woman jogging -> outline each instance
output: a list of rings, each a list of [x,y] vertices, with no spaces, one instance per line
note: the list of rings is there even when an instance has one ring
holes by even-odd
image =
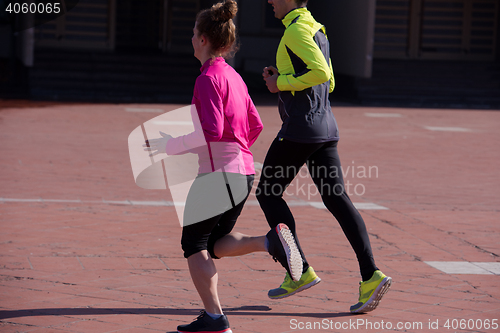
[[[358,303],[350,307],[350,311],[356,313],[373,311],[391,284],[391,278],[386,276],[376,267],[364,221],[345,191],[337,148],[339,134],[336,121],[332,113],[328,97],[334,87],[334,79],[329,50],[329,45],[324,26],[316,22],[306,7],[308,0],[267,0],[273,7],[276,17],[282,21],[286,29],[279,45],[276,57],[277,69],[271,66],[264,68],[263,77],[270,92],[279,94],[279,112],[283,123],[277,137],[271,145],[266,156],[257,192],[257,198],[271,227],[284,222],[295,235],[303,261],[303,274],[298,282],[293,281],[288,274],[280,287],[269,291],[268,296],[273,299],[287,297],[320,283],[320,279],[306,260],[298,243],[294,218],[283,197],[283,193],[305,163],[325,205],[339,223],[356,254],[361,272],[360,293]]]
[[[199,157],[199,173],[189,191],[184,212],[182,237],[181,242],[192,280],[202,300],[205,309],[193,323],[178,326],[178,332],[232,332],[220,305],[217,289],[218,274],[213,260],[227,256],[236,256],[258,251],[267,251],[286,268],[288,273],[297,281],[301,275],[303,262],[292,234],[285,224],[277,224],[266,236],[252,237],[232,231],[253,184],[255,170],[252,154],[248,148],[255,142],[263,127],[259,115],[248,93],[246,85],[234,69],[223,59],[233,52],[236,37],[233,19],[238,9],[235,0],[226,0],[198,13],[192,39],[195,57],[202,63],[201,74],[196,80],[192,104],[196,106],[195,132],[175,138],[163,133],[161,138],[147,141],[145,147],[153,155],[165,152],[169,155],[196,153]],[[200,133],[205,143],[200,145]]]

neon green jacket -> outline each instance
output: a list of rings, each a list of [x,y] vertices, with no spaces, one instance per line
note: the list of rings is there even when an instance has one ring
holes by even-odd
[[[334,89],[335,83],[331,61],[328,57],[328,63],[324,55],[315,40],[315,36],[320,29],[326,37],[326,31],[323,25],[315,21],[310,12],[305,8],[299,8],[288,13],[282,21],[286,28],[285,32],[278,47],[277,56],[277,66],[280,73],[278,80],[278,88],[282,91],[300,91],[305,89],[325,82],[330,80],[330,94]],[[288,50],[290,50],[301,60],[307,65],[307,70],[297,73],[294,67],[293,60]]]
[[[332,112],[329,100],[329,93],[333,91],[335,84],[330,55],[330,49],[324,26],[317,22],[306,8],[297,8],[288,13],[282,21],[286,28],[278,48],[276,59],[276,63],[279,73],[277,84],[279,91],[279,111],[283,123],[278,136],[295,142],[314,143],[333,141],[339,140],[339,134],[337,124]]]

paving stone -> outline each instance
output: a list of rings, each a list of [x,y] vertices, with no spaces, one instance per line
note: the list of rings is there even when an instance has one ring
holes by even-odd
[[[491,320],[500,314],[500,292],[497,275],[449,275],[428,265],[424,261],[499,262],[499,179],[497,174],[500,155],[497,145],[500,140],[500,113],[491,111],[333,107],[341,129],[340,154],[344,168],[376,167],[377,173],[365,178],[351,172],[346,175],[346,181],[363,185],[366,193],[350,195],[353,202],[371,203],[390,208],[386,210],[359,210],[368,228],[377,265],[395,281],[377,310],[362,316],[352,316],[347,310],[358,298],[359,268],[354,254],[339,225],[327,210],[308,205],[292,206],[301,243],[308,260],[322,279],[320,284],[294,296],[280,300],[269,300],[267,291],[280,285],[284,277],[284,270],[265,253],[217,260],[221,302],[235,332],[297,332],[291,320],[305,323],[326,320],[339,324],[359,319],[377,323],[428,323],[438,320],[441,326],[438,332],[448,332],[442,326],[447,319]],[[132,130],[155,115],[126,112],[127,104],[51,104],[42,106],[34,102],[22,102],[3,108],[0,100],[0,137],[3,143],[0,165],[0,332],[174,332],[177,325],[191,322],[203,307],[192,283],[180,243],[181,230],[173,207],[131,205],[135,202],[173,201],[168,191],[148,191],[136,187],[130,168],[126,139]],[[268,227],[253,190],[234,230],[256,236],[267,233]],[[258,106],[266,129],[252,148],[256,160],[261,163],[280,126],[275,107]],[[298,193],[286,196],[286,200],[303,203],[321,200],[317,193]],[[426,131],[425,126],[469,128],[471,133]],[[391,112],[401,114],[396,118],[365,117],[369,113]],[[312,185],[305,173],[293,186]],[[352,329],[332,329],[331,332],[357,332]],[[427,331],[422,329],[406,329],[411,332]]]

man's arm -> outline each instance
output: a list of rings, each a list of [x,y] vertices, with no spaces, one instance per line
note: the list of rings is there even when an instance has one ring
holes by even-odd
[[[286,46],[286,51],[289,57],[303,62],[307,66],[301,71],[294,74],[282,74],[277,77],[277,86],[280,91],[300,91],[310,87],[324,83],[333,78],[332,68],[330,66],[330,61],[326,59],[313,37],[304,27],[297,25],[292,25],[285,33],[283,40]]]

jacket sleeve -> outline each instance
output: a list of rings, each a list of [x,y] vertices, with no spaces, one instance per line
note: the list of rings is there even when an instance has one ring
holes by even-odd
[[[248,143],[248,147],[251,147],[254,143],[262,131],[263,129],[263,124],[261,120],[260,116],[251,98],[248,98],[248,122],[249,128]]]
[[[209,76],[200,76],[196,81],[198,97],[196,96],[199,100],[199,111],[201,126],[207,142],[212,142],[219,141],[222,137],[224,126],[224,108],[220,90],[216,83]]]
[[[191,133],[170,139],[167,143],[166,148],[166,153],[169,155],[180,155],[188,153],[197,153],[198,149],[207,145],[205,140],[196,108],[196,107],[193,103],[191,106],[191,116],[193,124],[194,129]]]
[[[196,81],[195,86],[194,99],[195,101],[191,111],[194,127],[194,131],[189,134],[171,139],[167,142],[166,153],[169,155],[177,155],[189,152],[196,152],[198,148],[206,146],[207,142],[215,142],[221,139],[224,127],[224,110],[222,101],[219,90],[216,84],[210,77],[204,76],[199,76]]]
[[[314,39],[310,32],[303,27],[294,24],[286,30],[283,39],[289,57],[296,61],[300,61],[304,63],[306,68],[298,73],[280,74],[277,81],[278,88],[282,91],[300,91],[310,87],[324,83],[333,78],[332,69]]]

